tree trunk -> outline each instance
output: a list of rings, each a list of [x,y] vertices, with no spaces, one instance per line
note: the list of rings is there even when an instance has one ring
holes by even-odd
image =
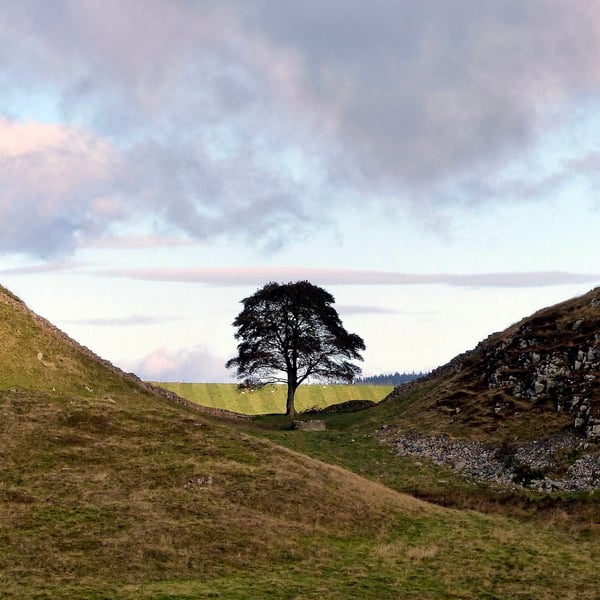
[[[286,416],[287,416],[293,419],[296,415],[294,403],[295,392],[298,387],[292,383],[288,382],[287,391],[286,412]]]

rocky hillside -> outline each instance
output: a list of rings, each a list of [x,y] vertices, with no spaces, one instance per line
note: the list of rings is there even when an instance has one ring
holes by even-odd
[[[471,351],[464,353],[420,380],[400,386],[393,391],[388,400],[400,397],[416,387],[431,386],[429,409],[448,416],[450,420],[479,428],[489,432],[502,427],[509,429],[519,421],[526,423],[547,423],[546,433],[562,429],[573,429],[591,440],[600,441],[600,287],[584,295],[539,311],[502,332],[491,335]]]

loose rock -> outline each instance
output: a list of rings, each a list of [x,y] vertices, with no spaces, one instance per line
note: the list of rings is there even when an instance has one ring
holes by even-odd
[[[414,432],[410,432],[392,437],[391,443],[399,456],[411,456],[429,459],[434,463],[447,465],[471,480],[490,483],[503,487],[529,489],[545,492],[564,491],[589,491],[600,488],[600,453],[587,454],[574,461],[561,476],[555,474],[562,469],[556,455],[562,452],[585,449],[584,442],[570,435],[562,435],[544,440],[538,440],[517,445],[495,445],[472,441],[450,439],[447,435],[424,436]]]

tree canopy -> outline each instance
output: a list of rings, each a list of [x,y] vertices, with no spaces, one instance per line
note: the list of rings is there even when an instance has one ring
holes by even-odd
[[[414,380],[423,377],[428,374],[425,372],[413,372],[409,373],[405,372],[401,373],[398,372],[386,374],[381,374],[356,378],[355,383],[363,385],[393,386],[397,386]]]
[[[361,370],[349,360],[363,360],[358,352],[365,349],[364,341],[358,335],[350,333],[344,328],[337,312],[332,305],[335,301],[334,297],[324,289],[304,280],[294,283],[280,284],[272,282],[267,284],[252,295],[242,300],[243,309],[233,322],[236,332],[238,355],[227,362],[227,368],[235,368],[238,379],[244,379],[242,386],[261,387],[269,383],[287,383],[286,414],[293,417],[295,413],[294,400],[296,389],[309,378],[321,381],[351,383]]]

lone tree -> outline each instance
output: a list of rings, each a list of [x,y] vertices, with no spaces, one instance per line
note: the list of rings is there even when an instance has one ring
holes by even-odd
[[[295,417],[294,399],[297,388],[309,377],[322,381],[351,383],[361,370],[347,360],[363,360],[358,351],[366,349],[361,337],[346,331],[335,309],[331,306],[335,301],[333,296],[323,289],[306,281],[284,284],[268,283],[251,296],[242,300],[244,308],[232,323],[237,329],[235,336],[239,341],[237,357],[230,359],[226,364],[226,368],[236,368],[238,379],[245,379],[241,386],[259,388],[270,383],[287,383],[286,416]]]

